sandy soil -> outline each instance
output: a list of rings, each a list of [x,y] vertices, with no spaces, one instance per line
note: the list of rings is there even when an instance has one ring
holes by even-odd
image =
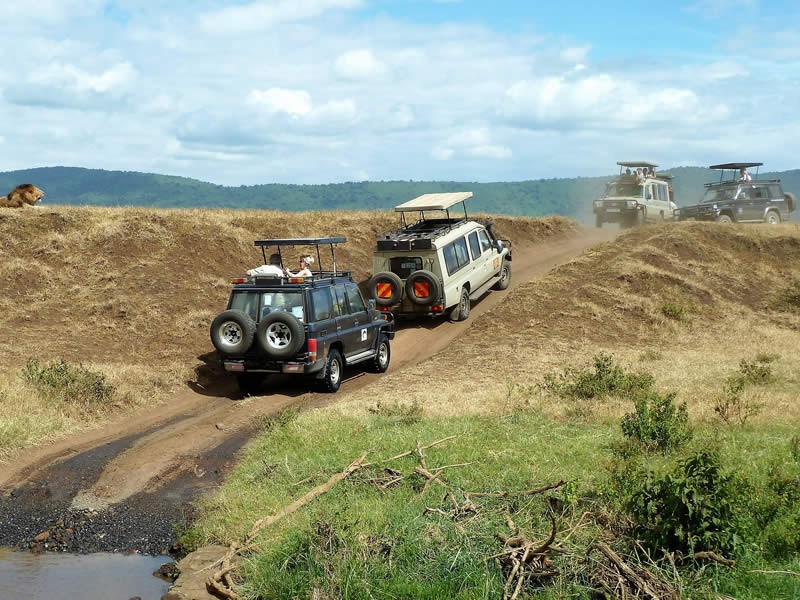
[[[296,381],[271,381],[264,395],[243,399],[232,379],[224,378],[211,388],[185,389],[163,404],[147,409],[97,430],[83,433],[49,446],[28,451],[12,463],[0,466],[0,512],[12,509],[18,522],[0,540],[0,544],[27,545],[48,523],[46,501],[51,502],[53,512],[68,511],[91,515],[110,507],[118,514],[131,514],[132,506],[139,506],[146,496],[148,506],[173,506],[168,518],[175,518],[179,505],[218,483],[240,449],[254,430],[254,422],[289,406],[300,405],[313,406],[333,402],[352,391],[371,384],[381,376],[354,371],[346,373],[347,378],[337,395],[314,394]],[[443,320],[400,323],[392,348],[391,371],[408,369],[443,349],[504,298],[507,292],[489,292],[474,304],[469,321],[455,323]],[[618,230],[585,229],[570,237],[514,248],[511,289],[546,273],[555,266],[566,263],[597,243],[615,238]],[[25,506],[36,506],[37,522],[25,523]],[[165,544],[166,533],[150,547],[140,544],[139,551],[155,551]],[[118,539],[114,543],[129,547],[132,540]],[[90,549],[117,549],[95,543]],[[67,543],[63,549],[77,550]]]

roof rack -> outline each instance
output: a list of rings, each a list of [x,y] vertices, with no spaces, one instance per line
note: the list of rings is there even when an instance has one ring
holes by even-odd
[[[282,248],[286,247],[303,246],[314,246],[316,249],[317,259],[320,273],[324,273],[321,266],[322,265],[320,247],[322,245],[330,245],[333,269],[331,275],[337,275],[337,267],[335,253],[335,245],[347,242],[347,237],[341,236],[337,237],[297,238],[280,238],[256,240],[254,245],[261,248],[264,264],[268,264],[266,248],[276,246],[281,262],[283,266],[283,261]]]
[[[758,167],[762,166],[763,162],[733,162],[729,163],[723,163],[709,166],[708,168],[714,170],[720,170],[720,178],[718,184],[723,182],[725,171],[733,171],[734,173],[729,182],[736,180],[735,172],[743,168],[756,167],[756,172],[752,179],[756,180],[758,176]],[[705,186],[714,185],[713,181],[711,184],[705,184]]]
[[[654,163],[645,161],[618,161],[616,164],[622,167],[636,168],[643,167],[655,168],[660,166]]]

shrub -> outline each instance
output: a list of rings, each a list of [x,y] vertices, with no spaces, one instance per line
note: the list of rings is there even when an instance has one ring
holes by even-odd
[[[23,380],[35,388],[42,396],[48,400],[61,403],[87,406],[91,406],[110,402],[116,389],[106,381],[105,375],[92,371],[81,365],[73,365],[66,362],[62,359],[43,364],[31,358],[22,370],[21,375]]]
[[[616,365],[612,356],[601,352],[593,358],[593,367],[586,367],[579,369],[567,369],[561,374],[549,374],[545,375],[544,387],[564,397],[580,399],[589,399],[604,395],[614,395],[626,397],[636,396],[640,393],[650,390],[654,382],[653,376],[646,373],[626,373],[620,366]]]
[[[723,386],[723,395],[715,401],[714,412],[727,424],[735,423],[741,425],[745,423],[749,417],[757,415],[760,411],[763,405],[752,401],[744,397],[744,392],[747,387],[754,385],[764,385],[773,381],[774,377],[770,363],[777,359],[779,355],[759,353],[753,362],[742,358],[737,372],[727,377]]]
[[[422,405],[415,399],[411,404],[405,404],[397,401],[387,402],[378,401],[374,407],[369,407],[368,410],[373,414],[389,418],[398,424],[405,425],[410,425],[418,422],[421,420],[423,413]]]
[[[734,553],[742,542],[740,534],[743,528],[743,520],[736,507],[740,500],[738,487],[733,477],[723,471],[718,456],[712,452],[703,450],[682,461],[671,473],[662,475],[648,474],[641,486],[630,499],[629,507],[636,535],[653,552],[669,551],[690,554],[701,551],[713,551],[727,555]]]
[[[674,302],[669,301],[663,303],[661,306],[661,311],[664,316],[670,319],[682,322],[686,321],[688,318],[688,311],[684,305]]]
[[[682,445],[692,438],[688,425],[688,411],[685,403],[676,406],[674,402],[676,392],[671,392],[663,396],[655,391],[650,391],[639,396],[635,401],[635,411],[624,415],[621,422],[622,433],[628,438],[635,440],[648,450],[659,450],[665,453],[670,450]]]

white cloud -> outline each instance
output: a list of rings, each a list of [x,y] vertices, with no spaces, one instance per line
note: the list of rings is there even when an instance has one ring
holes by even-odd
[[[275,28],[284,23],[293,23],[314,19],[331,10],[348,10],[358,8],[362,5],[362,0],[259,0],[248,4],[236,5],[200,15],[198,20],[201,30],[211,34],[239,34]]]
[[[310,94],[304,90],[293,90],[278,88],[272,88],[262,91],[257,90],[251,91],[247,98],[248,102],[252,105],[262,108],[268,112],[282,112],[296,117],[309,114],[312,109],[312,102]]]
[[[370,49],[351,50],[339,56],[338,56],[335,62],[335,71],[342,78],[354,80],[366,80],[379,78],[385,75],[387,69],[385,64],[376,58]]]
[[[437,160],[450,160],[460,157],[495,159],[506,159],[511,157],[513,153],[511,149],[505,146],[492,143],[488,129],[484,127],[460,130],[453,134],[442,144],[435,146],[431,151],[431,156]]]
[[[538,129],[562,128],[629,129],[653,127],[672,122],[687,123],[709,119],[718,120],[728,116],[728,109],[724,104],[709,105],[701,101],[692,89],[640,84],[607,74],[599,74],[572,78],[564,76],[514,82],[508,89],[498,112],[509,122],[520,127]]]

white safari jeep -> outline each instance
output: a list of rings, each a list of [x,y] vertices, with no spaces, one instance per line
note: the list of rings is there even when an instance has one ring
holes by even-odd
[[[510,282],[511,241],[496,238],[491,221],[483,223],[468,219],[465,201],[472,197],[472,192],[454,192],[426,194],[395,207],[395,211],[400,213],[400,229],[379,234],[373,258],[373,275],[369,281],[369,292],[380,310],[398,315],[414,316],[429,315],[435,316],[446,315],[452,320],[464,320],[468,318],[472,301],[480,297],[491,288],[501,290],[506,289]],[[464,215],[451,215],[450,209],[458,205]]]
[[[617,162],[620,167],[620,174],[607,184],[603,196],[592,203],[597,227],[602,227],[603,223],[617,223],[622,227],[631,227],[650,222],[657,222],[673,219],[674,203],[670,182],[672,176],[666,173],[655,173],[656,164],[644,161]]]

